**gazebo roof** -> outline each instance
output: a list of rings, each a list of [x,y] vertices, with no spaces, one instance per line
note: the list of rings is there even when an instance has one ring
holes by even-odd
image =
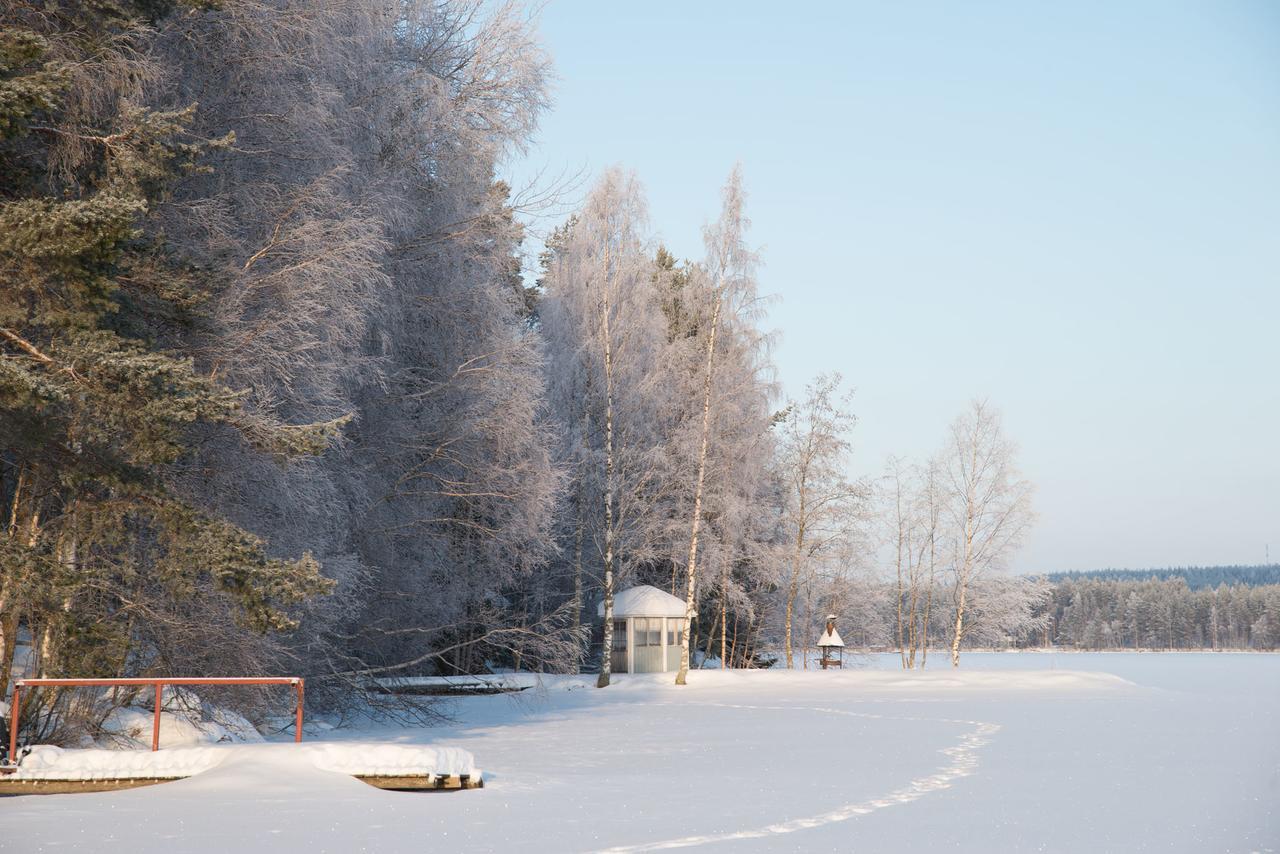
[[[684,617],[686,606],[685,601],[649,585],[639,585],[617,593],[614,597],[613,616],[617,618],[634,617]],[[598,607],[598,616],[604,616],[604,604],[602,601]]]
[[[822,637],[817,642],[817,647],[842,647],[845,645],[838,632],[833,629],[832,631],[823,633]]]

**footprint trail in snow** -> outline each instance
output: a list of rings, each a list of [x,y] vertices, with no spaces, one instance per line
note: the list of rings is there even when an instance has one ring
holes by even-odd
[[[774,823],[763,827],[739,831],[688,836],[630,846],[622,846],[603,849],[599,854],[620,854],[690,847],[730,841],[767,838],[776,835],[787,834],[845,821],[888,807],[913,802],[931,793],[949,788],[955,781],[972,774],[978,764],[977,752],[991,741],[1002,726],[988,722],[959,719],[888,715],[812,706],[771,706],[719,703],[700,703],[695,705],[758,711],[783,711],[806,710],[824,714],[870,719],[897,720],[955,724],[972,727],[955,744],[940,751],[950,760],[932,773],[915,779],[883,796],[859,801],[814,815]],[[673,705],[663,703],[651,705]]]

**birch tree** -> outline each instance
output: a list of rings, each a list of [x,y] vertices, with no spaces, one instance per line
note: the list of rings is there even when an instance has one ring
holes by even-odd
[[[896,592],[895,639],[903,669],[914,669],[919,655],[921,667],[927,660],[929,625],[933,615],[933,598],[936,585],[940,509],[938,499],[937,467],[931,462],[923,467],[907,464],[896,458],[890,460],[885,478],[885,508],[892,548],[894,581]]]
[[[588,522],[600,568],[599,580],[604,610],[604,639],[598,687],[610,684],[614,594],[619,582],[652,553],[659,521],[652,508],[662,452],[662,437],[654,433],[654,425],[661,422],[653,408],[661,400],[659,367],[665,342],[653,287],[652,264],[644,239],[645,205],[637,180],[616,167],[602,175],[548,265],[542,309],[542,323],[553,353],[550,364],[553,373],[582,375],[582,383],[553,381],[553,386],[585,395],[579,407],[566,406],[570,416],[561,429],[586,431],[577,494],[598,496],[594,523]]]
[[[849,434],[856,420],[849,410],[849,396],[837,397],[841,379],[839,374],[825,374],[807,386],[805,400],[792,406],[783,424],[778,464],[786,484],[787,495],[783,518],[789,541],[789,555],[782,585],[785,592],[784,641],[787,668],[794,668],[793,619],[801,586],[812,577],[823,561],[836,557],[854,534],[866,496],[866,488],[849,480],[847,473],[850,450]]]
[[[999,412],[984,401],[973,401],[967,411],[953,421],[941,461],[941,480],[945,518],[950,529],[953,611],[950,649],[952,666],[959,667],[960,648],[968,630],[970,598],[976,586],[1005,568],[1035,519],[1031,506],[1032,485],[1021,478],[1016,466],[1016,445],[1003,434]]]
[[[711,282],[710,313],[705,334],[705,356],[701,371],[701,413],[691,514],[688,556],[686,563],[685,611],[679,668],[675,680],[677,686],[686,684],[690,660],[690,628],[696,609],[699,537],[703,520],[704,491],[713,423],[713,392],[717,378],[717,345],[720,340],[722,319],[727,304],[730,313],[741,314],[752,310],[755,298],[754,271],[757,257],[745,245],[745,233],[750,223],[744,213],[744,195],[740,166],[735,166],[722,192],[722,209],[719,219],[704,230],[704,242],[707,250],[706,273]],[[722,559],[726,568],[722,578],[722,604],[727,593],[729,556]],[[725,644],[725,625],[727,614],[721,607],[721,640],[722,654]]]

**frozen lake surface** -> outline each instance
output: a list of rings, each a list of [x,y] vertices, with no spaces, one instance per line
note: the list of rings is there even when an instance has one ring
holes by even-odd
[[[635,851],[683,848],[717,851],[1043,851],[1280,852],[1280,656],[1256,654],[967,654],[956,672],[939,655],[925,673],[902,673],[894,656],[871,656],[842,672],[694,672],[684,690],[669,684],[670,676],[620,676],[609,690],[595,690],[587,677],[553,678],[522,694],[469,697],[448,701],[457,724],[431,729],[366,728],[327,734],[327,739],[417,742],[469,749],[485,773],[486,789],[446,794],[385,792],[310,765],[285,743],[234,747],[220,766],[188,780],[114,793],[0,799],[0,850],[30,852],[208,852]]]

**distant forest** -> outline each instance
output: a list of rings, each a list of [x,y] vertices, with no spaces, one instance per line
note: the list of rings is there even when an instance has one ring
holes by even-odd
[[[1053,574],[1046,577],[1053,585],[1052,595],[1046,604],[1048,618],[1037,635],[1024,637],[1022,646],[1054,645],[1093,649],[1280,649],[1280,565],[1170,568],[1153,570],[1107,570]]]
[[[1280,584],[1280,564],[1263,565],[1229,565],[1202,567],[1180,567],[1149,569],[1108,569],[1052,573],[1045,576],[1051,583],[1058,584],[1066,581],[1089,580],[1122,581],[1164,580],[1179,578],[1185,580],[1189,589],[1196,590],[1217,587],[1224,584],[1231,585],[1261,586]]]

